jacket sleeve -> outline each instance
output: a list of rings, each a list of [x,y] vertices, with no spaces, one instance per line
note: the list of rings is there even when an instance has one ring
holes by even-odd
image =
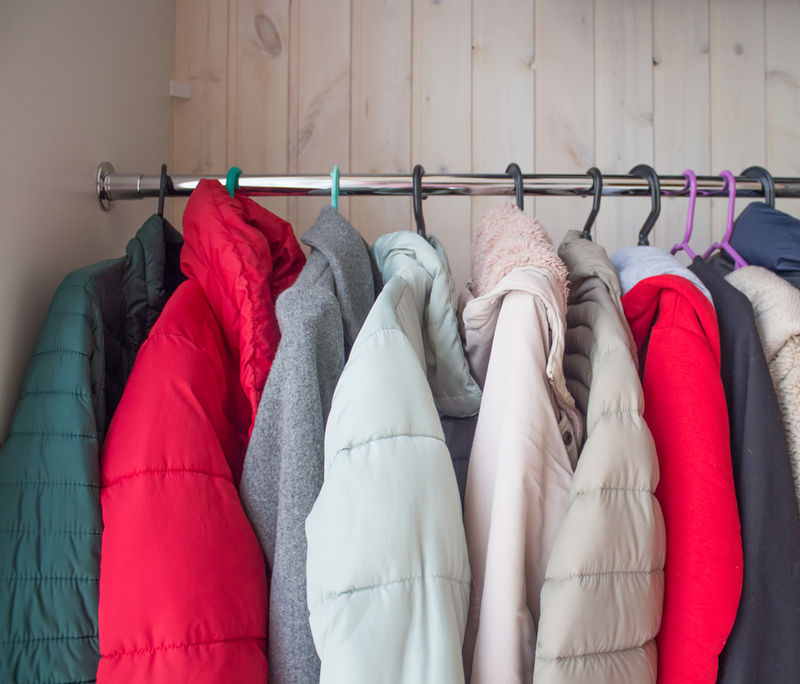
[[[465,668],[471,668],[471,682],[531,683],[540,607],[539,600],[548,558],[560,524],[568,508],[572,470],[546,372],[550,345],[550,330],[546,314],[535,297],[525,292],[505,295],[494,336],[468,473],[464,517],[472,574],[472,589],[464,652]]]
[[[382,325],[375,315],[392,309],[379,299],[368,318],[338,383],[327,425],[325,447],[326,472],[323,488],[306,523],[308,546],[307,582],[312,634],[322,662],[320,684],[418,684],[422,682],[463,683],[461,648],[465,625],[470,577],[459,497],[453,469],[429,385],[417,351],[400,330]],[[406,287],[399,277],[383,289],[384,298]],[[394,307],[416,318],[419,314],[401,297]]]
[[[0,606],[3,636],[0,642],[0,682],[67,682],[92,680],[99,660],[97,613],[101,531],[99,453],[101,437],[98,433],[96,408],[105,402],[102,390],[104,367],[102,334],[97,337],[92,332],[103,329],[103,322],[92,294],[91,272],[71,273],[55,294],[33,355],[7,441],[0,455]]]
[[[266,628],[266,580],[263,556],[240,504],[226,455],[243,449],[249,425],[236,424],[237,406],[247,401],[233,373],[218,323],[191,281],[177,290],[140,353],[103,449],[101,469],[104,528],[100,578],[100,648],[102,656],[96,681],[161,684],[183,681],[212,684],[225,681],[253,684],[266,682],[265,632]],[[180,321],[174,317],[175,307],[187,313]]]
[[[242,503],[265,554],[270,576],[270,590],[268,651],[271,684],[318,683],[320,667],[310,628],[305,579],[307,555],[305,523],[323,484],[324,454],[323,448],[325,424],[335,386],[344,364],[342,315],[335,297],[310,288],[296,290],[293,286],[279,297],[277,309],[282,338],[265,387],[246,457],[240,491]]]
[[[644,407],[643,393],[628,340],[629,331],[614,286],[606,284],[617,277],[604,253],[586,259],[586,242],[575,234],[565,260],[572,271],[593,273],[595,263],[602,277],[591,276],[572,284],[568,314],[567,344],[564,364],[568,385],[581,411],[586,411],[586,439],[572,480],[570,507],[560,526],[548,563],[542,595],[534,677],[534,684],[583,684],[589,680],[619,684],[655,684],[657,667],[655,637],[659,628],[664,590],[665,533],[662,514],[654,493],[660,477],[654,442],[642,415]]]
[[[658,450],[661,479],[656,493],[664,514],[667,538],[664,615],[657,639],[659,651],[659,682],[666,684],[713,684],[717,679],[718,657],[733,627],[742,587],[742,541],[733,478],[726,402],[720,376],[718,342],[716,354],[688,301],[668,290],[661,294],[659,305],[661,314],[651,333],[644,370],[645,416]]]

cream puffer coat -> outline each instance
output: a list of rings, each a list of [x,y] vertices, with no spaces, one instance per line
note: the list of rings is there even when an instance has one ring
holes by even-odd
[[[464,682],[461,652],[468,607],[470,572],[458,489],[439,414],[463,418],[478,413],[482,393],[469,373],[459,339],[454,292],[442,246],[431,236],[426,240],[410,231],[381,236],[369,250],[385,283],[357,338],[335,390],[325,432],[324,484],[305,525],[308,543],[307,590],[312,635],[321,661],[320,684],[408,684]]]
[[[566,325],[567,273],[542,225],[513,205],[505,204],[486,211],[477,226],[472,247],[472,278],[460,296],[467,361],[484,394],[471,453],[464,504],[464,520],[473,578],[464,650],[465,669],[472,684],[528,684],[532,681],[541,589],[548,557],[562,519],[569,506],[570,485],[577,457],[581,429],[577,412],[565,384],[562,368]]]
[[[653,439],[643,418],[643,394],[635,363],[636,347],[622,310],[620,281],[603,248],[571,231],[557,250],[568,270],[570,287],[564,366],[567,386],[586,422],[586,436],[572,482],[570,505],[559,530],[547,566],[542,595],[534,677],[534,684],[653,684],[656,680],[657,651],[654,639],[660,626],[664,589],[665,531],[662,513],[654,494],[660,476]]]
[[[790,452],[796,491],[800,500],[800,291],[780,276],[767,269],[757,266],[749,266],[732,272],[725,278],[749,299],[754,308],[756,321],[765,355],[780,406]]]

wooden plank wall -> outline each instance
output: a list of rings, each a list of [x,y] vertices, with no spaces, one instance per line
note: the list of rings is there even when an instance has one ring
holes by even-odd
[[[800,175],[800,4],[791,0],[354,0],[177,0],[176,79],[192,82],[192,100],[175,100],[175,173],[223,173],[233,164],[249,173],[329,173],[337,162],[343,173],[409,172],[419,162],[430,172],[502,172],[512,160],[526,173],[581,173],[594,164],[606,173],[624,173],[638,163],[651,163],[662,174],[679,174],[689,167],[701,175],[765,164],[774,175]],[[431,198],[424,203],[427,226],[444,241],[458,286],[469,276],[469,235],[483,210],[503,199]],[[340,208],[369,242],[384,233],[412,227],[413,215],[409,198],[343,198]],[[650,206],[648,200],[605,198],[595,233],[608,252],[633,243]],[[581,229],[591,205],[587,198],[526,198],[526,211],[539,217],[557,243],[569,229]],[[724,232],[726,201],[698,200],[692,245],[699,252]],[[665,198],[652,243],[668,249],[683,236],[687,199]],[[264,204],[293,223],[299,235],[309,228],[326,199],[272,198]],[[778,200],[780,208],[800,217],[800,201]],[[176,203],[176,224],[183,206]]]

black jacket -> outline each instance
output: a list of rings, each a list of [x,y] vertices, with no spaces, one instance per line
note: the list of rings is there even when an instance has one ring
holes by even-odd
[[[718,684],[797,684],[800,680],[800,649],[797,642],[800,631],[800,513],[792,475],[789,452],[779,406],[759,337],[751,304],[747,298],[698,257],[690,267],[712,294],[719,324],[721,348],[721,374],[728,407],[734,479],[741,523],[744,559],[742,596],[733,629],[720,657]]]

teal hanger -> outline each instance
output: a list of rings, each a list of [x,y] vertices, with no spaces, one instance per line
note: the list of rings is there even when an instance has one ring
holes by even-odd
[[[233,199],[234,196],[234,192],[238,187],[238,179],[242,174],[242,170],[238,167],[235,166],[230,168],[227,174],[226,181],[226,188],[228,192]]]
[[[331,206],[338,211],[339,199],[340,170],[337,163],[334,167],[333,171],[330,175],[332,179],[331,188]]]

